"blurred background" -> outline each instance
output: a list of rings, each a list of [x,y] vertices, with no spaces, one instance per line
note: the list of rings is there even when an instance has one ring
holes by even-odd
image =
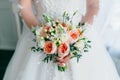
[[[95,16],[94,26],[101,38],[104,44],[104,45],[108,51],[112,58],[115,64],[119,74],[120,74],[120,0],[101,0],[100,6],[100,10],[99,13],[97,17]],[[21,33],[22,23],[21,25],[21,20],[18,14],[18,10],[15,4],[16,3],[11,3],[10,1],[6,0],[0,0],[0,80],[2,80],[2,78],[4,74],[6,67],[8,64],[13,54],[16,47],[16,45]]]

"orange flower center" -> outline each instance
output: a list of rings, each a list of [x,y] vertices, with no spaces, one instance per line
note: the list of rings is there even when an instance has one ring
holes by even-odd
[[[66,53],[64,52],[67,51],[68,47],[67,46],[64,42],[61,46],[61,49],[62,53]]]
[[[45,48],[45,49],[47,52],[51,52],[52,50],[52,43],[48,43]]]
[[[78,29],[78,34],[81,35],[81,31],[82,30]]]
[[[46,31],[47,30],[50,30],[51,26],[45,26]]]
[[[63,22],[62,25],[63,27],[67,27],[67,24]]]
[[[78,37],[76,33],[72,33],[71,36],[74,40],[75,39]]]

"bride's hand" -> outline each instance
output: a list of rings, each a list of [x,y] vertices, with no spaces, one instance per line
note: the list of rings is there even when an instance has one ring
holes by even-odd
[[[58,60],[60,61],[57,63],[67,63],[69,61],[70,57],[70,55],[68,55],[66,56],[63,58]]]
[[[70,59],[70,55],[65,56],[63,59],[58,59],[60,60],[56,63],[60,66],[65,66],[66,64]]]
[[[94,19],[94,16],[98,14],[99,6],[99,0],[87,0],[87,11],[85,16],[83,16],[82,21],[83,22],[87,22],[88,24],[92,24]]]
[[[20,14],[21,12],[21,16],[29,28],[31,28],[33,26],[37,26],[38,24],[38,22],[36,18],[33,13],[32,8],[32,0],[19,0],[19,4],[24,8],[22,10],[21,8]]]

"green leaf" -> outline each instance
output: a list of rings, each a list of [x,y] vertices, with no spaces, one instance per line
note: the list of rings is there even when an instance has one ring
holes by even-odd
[[[52,22],[52,21],[51,17],[46,15],[47,14],[43,14],[43,16],[47,23],[48,22]]]
[[[49,63],[47,62],[52,61],[53,55],[51,54],[50,54],[46,55],[46,56],[43,60],[43,61]]]
[[[78,54],[77,57],[77,62],[79,62],[80,58],[82,55]]]
[[[67,12],[65,11],[63,14],[63,22],[69,21],[70,18]]]
[[[50,39],[46,37],[43,39],[46,41],[50,41]]]
[[[60,24],[58,23],[60,22],[56,22],[56,25]]]
[[[31,47],[31,50],[34,52],[36,52],[36,47]]]
[[[73,14],[73,16],[77,14],[76,13],[79,11],[75,11]]]
[[[62,71],[62,69],[59,65],[58,67],[58,70],[61,71]]]
[[[36,39],[31,40],[34,42],[36,42]]]
[[[56,42],[57,47],[61,46],[60,45],[59,41]]]
[[[50,61],[52,61],[53,56],[51,54],[50,57]]]
[[[84,50],[84,52],[88,52],[88,50]]]
[[[86,25],[84,24],[86,23],[82,22],[83,23],[79,22],[78,26],[81,26],[79,27]]]
[[[87,42],[90,43],[92,42],[88,40]]]
[[[67,13],[66,10],[65,12],[64,10],[63,17],[65,17]]]
[[[62,72],[65,72],[66,68],[67,70],[67,65],[63,67],[58,65],[58,70]]]
[[[87,38],[82,37],[84,38],[79,39],[81,40],[85,40]]]
[[[85,29],[81,31],[81,35],[82,34],[84,33],[86,29]]]
[[[91,48],[91,45],[88,45],[89,48]]]

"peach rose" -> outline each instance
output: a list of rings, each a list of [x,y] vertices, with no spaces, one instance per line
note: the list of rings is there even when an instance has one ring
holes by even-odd
[[[68,32],[70,39],[69,38],[69,43],[73,43],[77,41],[79,38],[79,33],[76,31],[72,31],[74,30]]]
[[[45,41],[44,52],[47,54],[53,54],[57,51],[57,47],[56,44],[51,41],[47,41],[46,43]]]
[[[61,43],[61,44],[58,49],[58,55],[61,59],[62,58],[68,55],[70,50],[69,44],[67,43]]]
[[[51,26],[47,26],[43,27],[42,31],[39,33],[44,37],[48,36],[47,35],[46,32],[47,29],[47,31],[50,30]]]

